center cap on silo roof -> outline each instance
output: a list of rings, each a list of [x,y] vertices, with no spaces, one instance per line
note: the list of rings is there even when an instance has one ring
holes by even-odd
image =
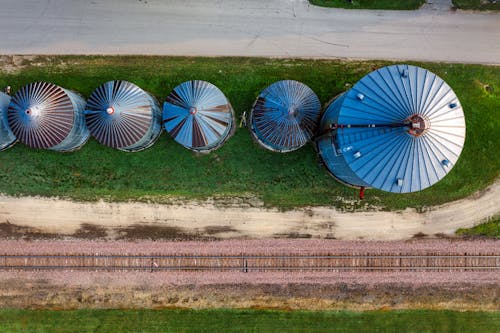
[[[297,112],[297,110],[295,106],[293,105],[289,107],[288,110],[288,114],[291,118],[292,117],[296,116]]]
[[[418,114],[414,114],[408,118],[408,122],[409,128],[408,132],[410,135],[417,136],[421,136],[425,131],[427,129],[430,127],[428,122],[425,118]]]
[[[196,114],[198,111],[196,107],[192,107],[189,109],[189,113],[192,115]]]
[[[41,107],[37,105],[34,106],[30,108],[25,110],[25,112],[27,115],[35,117],[40,115]]]
[[[110,114],[114,114],[115,110],[112,106],[108,107],[106,110],[107,114],[112,115]]]

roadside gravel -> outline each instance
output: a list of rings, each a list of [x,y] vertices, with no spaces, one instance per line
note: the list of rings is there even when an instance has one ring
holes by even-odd
[[[316,239],[266,239],[262,240],[239,240],[203,241],[163,242],[146,241],[136,242],[114,241],[40,241],[0,240],[0,254],[42,254],[55,253],[76,254],[80,253],[115,254],[192,254],[200,255],[221,254],[235,255],[242,254],[323,254],[330,253],[334,254],[345,253],[349,254],[362,253],[425,253],[429,252],[436,253],[454,253],[461,254],[466,253],[473,254],[500,253],[500,241],[490,240],[470,240],[472,241],[439,239],[400,241],[347,241]]]
[[[418,287],[425,286],[452,286],[457,289],[467,289],[469,284],[480,285],[500,284],[500,277],[498,272],[362,272],[271,272],[168,272],[99,272],[77,271],[40,271],[34,272],[12,271],[0,271],[0,282],[13,281],[17,280],[26,282],[68,286],[123,287],[146,287],[168,285],[176,286],[187,285],[193,286],[246,284],[251,285],[260,285],[273,284],[277,285],[310,284],[333,285],[341,283],[349,285],[361,285],[372,287],[379,285],[386,285]]]

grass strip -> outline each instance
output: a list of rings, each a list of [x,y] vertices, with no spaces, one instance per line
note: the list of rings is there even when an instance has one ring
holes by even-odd
[[[461,228],[456,231],[456,234],[462,236],[469,238],[489,238],[500,239],[500,216],[495,216],[489,220],[484,223],[478,225],[471,228]]]
[[[357,199],[358,192],[334,181],[319,164],[313,147],[308,145],[292,153],[278,154],[260,148],[252,140],[247,128],[239,128],[234,136],[220,149],[208,155],[196,156],[164,134],[152,148],[136,153],[125,153],[99,144],[92,139],[79,151],[66,154],[49,151],[30,149],[19,143],[9,150],[0,153],[0,192],[12,195],[32,195],[68,197],[77,200],[143,201],[168,202],[172,198],[204,199],[209,197],[259,197],[266,205],[284,208],[312,205],[328,205],[353,210],[361,205]],[[14,92],[22,86],[33,81],[48,81],[79,92],[87,98],[100,83],[115,79],[129,80],[163,100],[175,86],[187,80],[198,79],[210,81],[219,87],[230,100],[238,117],[245,111],[249,111],[260,91],[273,82],[283,79],[294,79],[309,85],[324,103],[351,86],[366,74],[392,62],[380,61],[288,60],[257,58],[204,58],[125,56],[51,56],[53,57],[4,58],[0,64],[0,87],[10,84]],[[500,145],[498,107],[500,103],[500,67],[491,66],[435,63],[411,63],[431,70],[443,78],[457,93],[465,111],[467,130],[465,146],[458,163],[444,179],[424,191],[401,195],[369,190],[362,205],[375,205],[384,209],[420,208],[443,203],[462,198],[484,188],[495,180],[500,171],[500,154],[495,153]]]
[[[346,311],[329,311],[321,312],[299,311],[241,310],[218,309],[214,310],[85,310],[63,311],[33,310],[20,310],[2,309],[0,313],[0,331],[4,333],[13,333],[48,332],[52,333],[73,332],[98,332],[102,333],[111,332],[238,332],[384,332],[424,333],[429,332],[479,332],[484,333],[500,331],[500,316],[498,312],[465,312],[421,310],[352,312]]]
[[[309,0],[311,4],[319,6],[352,9],[365,9],[400,10],[412,10],[420,8],[424,4],[425,0],[352,0],[351,2],[346,0]]]
[[[486,0],[452,0],[453,5],[457,8],[463,9],[482,10],[494,10],[499,11],[500,9],[500,1],[497,0],[494,4],[492,1]]]

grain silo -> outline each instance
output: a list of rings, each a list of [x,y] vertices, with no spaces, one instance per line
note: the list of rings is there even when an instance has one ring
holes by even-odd
[[[88,100],[85,112],[86,122],[92,136],[101,144],[127,152],[133,152],[143,150],[154,144],[161,132],[161,110],[158,102],[154,97],[134,84],[126,81],[118,80],[107,82],[99,86],[91,95]]]
[[[233,133],[235,129],[235,125],[234,112],[231,105],[221,90],[209,82],[195,80],[185,82],[179,85],[170,93],[165,102],[163,108],[163,120],[166,131],[179,143],[185,147],[197,152],[209,152],[220,147]]]
[[[341,182],[361,188],[370,187],[397,193],[420,191],[439,181],[450,171],[457,161],[462,150],[465,138],[465,122],[461,104],[452,89],[438,76],[425,69],[409,65],[394,65],[379,69],[365,76],[348,91],[341,95],[329,105],[321,120],[320,131],[316,140],[320,158],[331,174]]]
[[[11,100],[11,96],[0,91],[0,151],[6,150],[16,143],[16,138],[12,132],[8,123],[7,114],[8,107]]]
[[[84,112],[85,100],[78,94],[72,91],[64,89],[54,84],[45,82],[35,82],[22,87],[12,98],[8,111],[8,120],[12,131],[18,140],[32,148],[39,148],[65,152],[73,151],[81,147],[89,137],[89,132],[85,124]]]
[[[319,100],[315,93],[306,85],[300,82],[292,80],[285,80],[276,82],[269,86],[260,93],[250,113],[249,122],[250,131],[255,140],[263,147],[272,151],[283,152],[288,152],[296,150],[306,144],[313,136],[317,128],[321,110],[321,105]]]

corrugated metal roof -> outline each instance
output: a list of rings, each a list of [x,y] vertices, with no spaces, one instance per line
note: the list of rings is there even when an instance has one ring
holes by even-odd
[[[144,149],[153,144],[158,137],[161,131],[161,111],[158,103],[155,98],[134,84],[126,81],[117,80],[107,82],[98,87],[92,94],[88,100],[85,113],[87,125],[92,135],[102,144],[125,151],[136,151]]]
[[[182,83],[173,90],[167,98],[163,107],[163,120],[165,128],[170,135],[179,143],[185,147],[197,151],[209,151],[220,147],[231,134],[235,126],[234,119],[234,112],[228,100],[219,88],[208,82],[195,80]]]
[[[12,98],[8,111],[8,118],[9,124],[15,136],[23,143],[33,148],[40,148],[61,151],[73,151],[85,143],[89,136],[89,132],[85,125],[83,113],[85,102],[82,97],[75,93],[64,89],[54,84],[45,82],[35,82],[22,87]]]
[[[7,112],[11,99],[10,95],[0,92],[0,151],[7,149],[13,145],[17,140],[15,136],[12,132],[9,126],[7,116]]]
[[[306,144],[313,136],[317,128],[321,110],[321,105],[319,100],[315,93],[306,85],[300,82],[292,80],[282,80],[274,83],[263,90],[257,99],[250,115],[250,119],[251,133],[263,147],[274,151],[287,152],[295,150]]]
[[[333,174],[339,176],[332,162],[341,159],[352,172],[350,184],[361,186],[367,186],[398,193],[419,191],[432,185],[444,177],[456,163],[462,150],[465,138],[465,121],[461,104],[452,89],[439,77],[425,69],[408,65],[395,65],[382,68],[367,75],[335,102],[330,105],[322,118],[321,125],[323,136],[318,139],[318,145],[322,159]],[[321,148],[321,141],[330,140],[334,148],[329,152]],[[331,135],[324,135],[331,130]]]

